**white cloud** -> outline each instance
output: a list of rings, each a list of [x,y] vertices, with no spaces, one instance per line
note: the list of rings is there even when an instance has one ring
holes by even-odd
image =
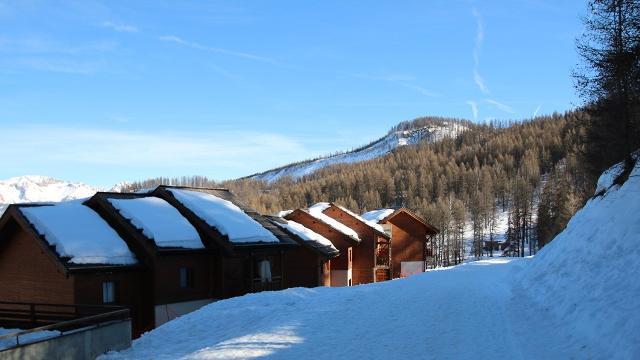
[[[478,116],[478,111],[477,102],[472,100],[468,100],[466,103],[469,105],[470,105],[472,112],[474,121],[475,120],[477,120]]]
[[[475,43],[473,53],[474,66],[473,71],[473,77],[474,81],[478,87],[483,93],[488,94],[489,90],[484,80],[479,71],[480,59],[480,53],[482,45],[484,38],[484,27],[482,19],[480,14],[475,8],[471,10],[476,22],[477,26],[475,39]]]
[[[123,24],[115,23],[108,21],[101,23],[101,27],[109,28],[117,32],[121,32],[134,33],[138,32],[138,28],[132,25]]]
[[[243,52],[240,52],[222,48],[212,47],[204,45],[198,43],[185,40],[177,36],[173,35],[165,35],[158,37],[158,40],[166,42],[171,42],[195,49],[205,51],[213,52],[237,57],[258,61],[270,63],[277,65],[276,61],[270,58],[266,57]]]
[[[19,165],[31,164],[37,168],[43,168],[52,164],[70,165],[75,164],[85,167],[88,172],[93,168],[107,166],[164,169],[169,173],[176,169],[188,173],[198,173],[218,171],[218,167],[242,172],[253,171],[270,166],[278,165],[311,155],[297,140],[279,134],[242,131],[190,132],[163,132],[108,130],[97,128],[56,127],[47,125],[34,125],[0,129],[3,135],[4,155],[16,160],[4,161],[4,168],[19,168]]]
[[[505,104],[492,99],[485,99],[486,102],[494,106],[500,110],[511,114],[515,114],[515,112],[513,108]]]

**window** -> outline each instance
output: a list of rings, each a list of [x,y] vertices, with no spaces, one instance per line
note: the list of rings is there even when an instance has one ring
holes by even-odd
[[[386,224],[382,224],[383,229],[385,233],[386,234],[390,237],[392,237],[392,225],[389,223],[384,223]]]
[[[348,260],[349,266],[350,268],[353,260],[352,252],[352,248],[350,246],[348,249]]]
[[[272,281],[271,262],[267,259],[263,259],[258,262],[258,272],[260,279],[261,283],[268,283]]]
[[[183,288],[193,288],[194,284],[193,273],[193,269],[188,267],[181,267],[180,270],[180,287]]]
[[[103,282],[102,285],[102,289],[103,303],[107,304],[116,302],[115,301],[115,286],[114,282]]]

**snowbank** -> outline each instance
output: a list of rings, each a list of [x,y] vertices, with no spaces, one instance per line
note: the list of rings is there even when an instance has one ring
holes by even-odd
[[[205,248],[199,235],[193,226],[172,206],[164,200],[156,197],[145,197],[143,198],[121,199],[110,198],[108,200],[120,213],[124,217],[130,220],[135,227],[141,230],[148,238],[153,239],[157,246],[162,247],[175,247],[195,249]]]
[[[535,256],[520,278],[521,286],[539,308],[552,313],[571,328],[570,332],[578,336],[587,338],[605,349],[612,358],[640,358],[640,176],[640,162],[637,162],[627,181],[621,186],[611,187],[612,180],[621,169],[621,164],[616,165],[604,173],[599,182],[599,189],[610,189],[603,195],[592,198],[570,221],[565,230]]]
[[[324,210],[328,209],[331,205],[325,202],[321,202],[314,205],[308,208],[308,213],[312,216],[328,225],[339,232],[347,236],[351,237],[355,239],[360,240],[358,235],[356,231],[352,229],[338,221],[324,214]]]
[[[329,247],[333,250],[338,251],[330,240],[327,239],[323,236],[294,221],[288,220],[283,220],[287,223],[273,222],[273,223],[295,234],[304,240],[316,243],[321,246]]]
[[[211,226],[216,228],[222,235],[227,235],[230,241],[236,243],[259,242],[280,242],[276,236],[250,217],[241,209],[231,202],[207,193],[197,191],[169,188],[168,190],[175,196],[178,201],[202,219]]]
[[[54,205],[50,205],[27,207],[21,207],[20,210],[27,219],[46,240],[50,245],[55,246],[56,252],[61,256],[70,258],[69,262],[77,264],[103,264],[120,265],[135,264],[137,260],[122,238],[96,213],[88,207],[83,205],[81,200],[58,203]]]

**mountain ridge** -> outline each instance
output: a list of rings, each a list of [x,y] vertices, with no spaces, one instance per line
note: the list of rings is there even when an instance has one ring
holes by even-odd
[[[9,204],[18,203],[55,202],[84,198],[89,197],[101,190],[100,189],[87,184],[62,180],[51,177],[39,175],[27,175],[14,177],[4,180],[0,180],[0,214],[4,211]]]
[[[439,118],[420,118],[409,122],[403,122],[395,126],[384,136],[365,145],[352,150],[293,163],[247,176],[239,179],[252,179],[265,181],[271,183],[285,177],[290,177],[296,180],[313,173],[325,167],[337,164],[348,164],[371,160],[386,155],[400,147],[414,145],[424,141],[432,143],[447,138],[455,138],[470,127],[463,120]]]

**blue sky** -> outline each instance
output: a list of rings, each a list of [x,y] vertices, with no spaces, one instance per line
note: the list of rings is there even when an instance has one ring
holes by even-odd
[[[583,1],[530,0],[514,1],[252,1],[205,2],[123,1],[96,2],[89,0],[57,2],[0,0],[0,142],[5,156],[0,168],[0,179],[33,173],[104,186],[126,180],[136,180],[157,176],[204,175],[217,179],[233,178],[337,150],[347,150],[380,137],[397,122],[427,115],[457,117],[482,122],[492,119],[523,119],[535,115],[567,110],[581,104],[572,87],[571,68],[578,62],[574,42],[583,29],[580,20],[586,9]]]

